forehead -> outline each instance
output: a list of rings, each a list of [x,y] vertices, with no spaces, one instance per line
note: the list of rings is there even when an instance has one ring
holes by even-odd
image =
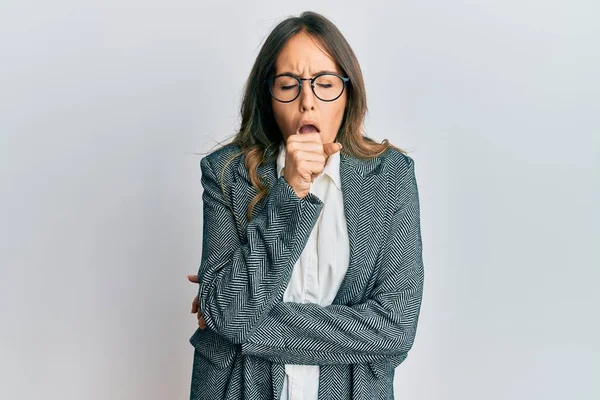
[[[320,42],[315,38],[303,32],[296,35],[290,38],[278,56],[275,62],[275,73],[278,74],[286,72],[291,72],[299,75],[303,73],[314,74],[319,71],[328,70],[341,73],[340,69],[331,55],[330,56]]]

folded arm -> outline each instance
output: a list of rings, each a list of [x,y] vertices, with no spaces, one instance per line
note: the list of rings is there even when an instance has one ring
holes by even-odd
[[[242,353],[262,357],[274,362],[302,364],[328,364],[388,361],[394,359],[402,361],[412,346],[415,336],[421,303],[424,278],[419,213],[419,201],[413,161],[409,158],[409,165],[400,181],[397,205],[392,218],[390,229],[379,258],[378,277],[371,296],[366,302],[352,306],[338,305],[321,306],[317,304],[281,302],[275,304],[242,346]]]
[[[199,270],[199,307],[207,326],[233,343],[243,343],[262,317],[266,316],[278,292],[284,289],[290,278],[294,262],[299,256],[309,236],[323,206],[322,201],[310,192],[305,198],[298,197],[293,189],[281,176],[271,188],[264,207],[247,225],[247,244],[242,244],[239,239],[233,212],[224,199],[219,182],[207,157],[201,160],[203,195],[203,242],[201,264]]]

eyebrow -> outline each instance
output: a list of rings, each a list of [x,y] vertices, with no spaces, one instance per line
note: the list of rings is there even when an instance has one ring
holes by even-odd
[[[338,75],[342,74],[340,73],[335,71],[329,70],[322,70],[315,73],[314,76],[324,73],[332,73]],[[276,76],[290,74],[290,75],[299,76],[299,75],[293,72],[289,71],[285,71],[278,74],[276,74]]]

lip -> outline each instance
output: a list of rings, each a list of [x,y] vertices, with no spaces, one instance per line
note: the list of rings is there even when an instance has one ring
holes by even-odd
[[[300,130],[303,126],[308,125],[314,125],[316,128],[318,133],[320,133],[320,128],[317,122],[313,120],[304,119],[299,122],[298,127],[296,132],[299,133]]]

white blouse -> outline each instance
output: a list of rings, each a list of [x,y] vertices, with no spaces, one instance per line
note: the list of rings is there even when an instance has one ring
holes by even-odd
[[[349,245],[346,221],[344,211],[340,172],[340,153],[337,152],[329,157],[323,171],[312,183],[309,191],[323,201],[324,205],[307,243],[293,269],[292,275],[284,294],[283,301],[299,303],[314,303],[324,306],[330,305],[337,293],[349,265]],[[319,365],[286,364],[281,400],[318,400]],[[283,175],[285,164],[285,143],[282,143],[277,161],[277,170],[278,178]]]

